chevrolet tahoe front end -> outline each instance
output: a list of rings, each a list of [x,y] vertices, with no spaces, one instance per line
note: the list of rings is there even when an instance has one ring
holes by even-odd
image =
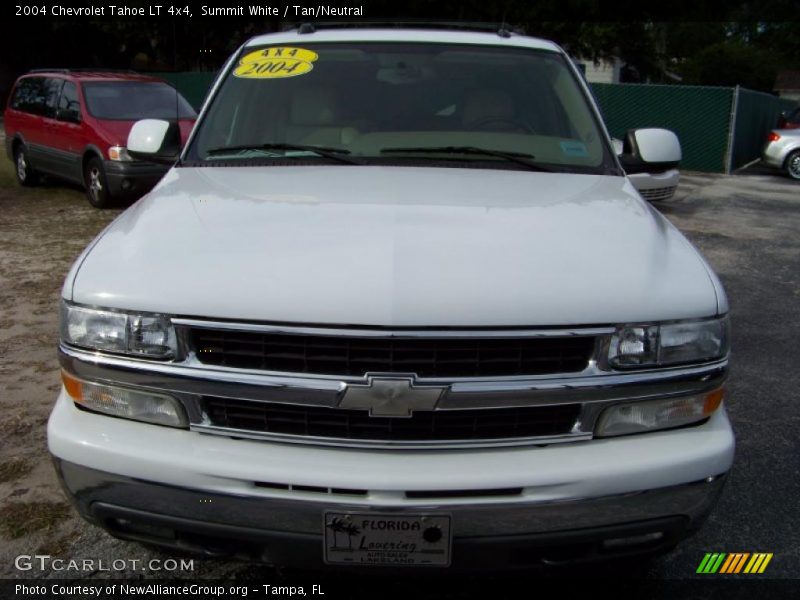
[[[728,364],[728,304],[718,278],[682,234],[640,197],[622,171],[584,85],[560,48],[538,39],[471,33],[358,30],[270,35],[250,40],[224,68],[179,164],[150,193],[118,218],[76,261],[63,288],[60,355],[64,384],[48,424],[48,442],[64,487],[83,517],[124,539],[211,553],[244,555],[275,564],[489,568],[617,556],[668,549],[700,526],[717,500],[733,460],[734,437],[722,403]],[[366,100],[388,92],[411,101],[426,90],[441,89],[426,110],[381,121],[365,106],[339,122],[329,90],[374,84]],[[476,73],[500,77],[523,69],[552,93],[548,115],[526,114],[523,88],[511,84],[503,97]],[[260,109],[288,115],[266,139],[247,122],[252,97]],[[644,132],[636,153],[660,167],[674,158],[647,140],[672,138]],[[558,130],[542,131],[547,117],[567,119]],[[440,89],[433,84],[441,72],[452,79]],[[463,105],[448,95],[463,86]],[[394,131],[410,118],[418,129]]]

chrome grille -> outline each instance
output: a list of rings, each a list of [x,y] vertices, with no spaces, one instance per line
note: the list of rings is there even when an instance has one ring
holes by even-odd
[[[586,368],[594,350],[595,336],[537,337],[429,337],[320,335],[211,329],[194,327],[189,329],[189,338],[199,362],[210,365],[291,373],[359,377],[369,373],[410,373],[429,378],[511,376],[579,372]]]
[[[202,404],[212,426],[245,431],[319,438],[331,438],[348,440],[401,441],[419,441],[496,440],[564,435],[570,433],[579,416],[581,408],[580,404],[567,404],[513,408],[416,411],[409,417],[371,417],[368,411],[259,402],[215,397],[203,397]]]

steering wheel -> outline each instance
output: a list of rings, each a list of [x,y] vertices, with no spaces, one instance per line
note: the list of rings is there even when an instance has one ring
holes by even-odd
[[[469,123],[469,126],[479,129],[491,129],[490,125],[502,125],[509,126],[508,128],[513,131],[528,133],[534,133],[534,131],[528,126],[512,117],[503,116],[497,115],[499,116],[486,116],[475,120]]]

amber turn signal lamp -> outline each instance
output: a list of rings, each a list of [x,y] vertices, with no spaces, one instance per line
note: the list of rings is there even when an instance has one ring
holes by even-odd
[[[707,394],[705,400],[703,414],[709,415],[717,410],[724,399],[725,391],[725,387],[721,387]]]
[[[82,382],[72,376],[62,369],[62,381],[68,395],[74,400],[79,402],[83,400]]]

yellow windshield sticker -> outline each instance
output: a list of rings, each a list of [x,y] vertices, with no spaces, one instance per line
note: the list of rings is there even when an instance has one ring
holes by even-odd
[[[282,78],[291,77],[306,74],[313,69],[313,62],[317,60],[318,54],[308,49],[292,47],[271,47],[249,53],[241,58],[233,74],[238,77],[263,79]]]

